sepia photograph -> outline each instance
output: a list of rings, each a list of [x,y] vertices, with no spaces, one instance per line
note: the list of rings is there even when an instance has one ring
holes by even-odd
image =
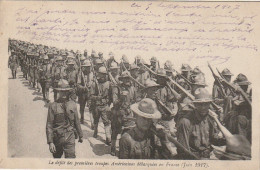
[[[257,108],[259,101],[259,44],[260,31],[258,2],[212,2],[116,1],[103,2],[91,1],[84,2],[58,1],[12,1],[8,2],[0,2],[0,15],[4,19],[0,22],[1,44],[0,53],[3,59],[1,65],[1,86],[2,102],[5,107],[1,112],[1,121],[5,122],[0,130],[7,135],[1,139],[1,155],[0,168],[92,168],[150,168],[158,168],[219,169],[228,168],[259,169],[259,116]]]

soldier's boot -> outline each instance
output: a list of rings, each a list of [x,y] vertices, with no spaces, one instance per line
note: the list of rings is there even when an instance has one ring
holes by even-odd
[[[94,124],[94,132],[93,137],[96,138],[97,138],[98,128],[98,124]]]
[[[111,130],[110,126],[105,126],[105,130],[106,140],[106,144],[109,145],[111,144]]]
[[[116,140],[112,139],[111,142],[111,152],[110,153],[112,156],[116,156]]]
[[[94,121],[93,116],[91,112],[89,112],[90,116],[91,128],[93,131],[94,129]]]

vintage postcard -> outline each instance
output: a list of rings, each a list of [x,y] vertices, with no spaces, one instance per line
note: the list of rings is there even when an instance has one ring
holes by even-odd
[[[0,91],[1,99],[0,130],[1,134],[0,151],[0,168],[49,169],[168,169],[259,169],[259,120],[258,105],[260,101],[260,61],[259,56],[260,40],[260,17],[259,2],[174,2],[152,1],[10,1],[0,1],[0,36],[1,72]]]

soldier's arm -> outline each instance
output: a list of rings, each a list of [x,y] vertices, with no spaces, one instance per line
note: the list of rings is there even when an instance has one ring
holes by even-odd
[[[79,136],[79,138],[83,138],[83,133],[81,128],[79,119],[78,114],[77,107],[76,109],[76,105],[74,102],[75,106],[73,110],[74,110],[74,119],[75,123],[74,121],[75,127]]]
[[[54,114],[52,109],[52,105],[51,103],[48,109],[48,113],[46,126],[46,130],[47,142],[48,144],[53,143],[53,128]]]

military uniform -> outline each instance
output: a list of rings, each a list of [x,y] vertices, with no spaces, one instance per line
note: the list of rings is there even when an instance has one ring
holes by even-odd
[[[130,86],[131,84],[126,72],[123,72],[121,76],[120,75],[119,80],[124,79],[128,79],[129,82],[129,86],[123,83],[119,85],[121,87],[119,88],[114,87],[113,92],[113,109],[111,121],[111,125],[112,133],[111,138],[112,142],[111,149],[111,154],[115,156],[115,146],[117,138],[117,135],[121,133],[123,128],[124,132],[131,127],[133,127],[135,124],[133,120],[133,114],[131,110],[130,109],[130,105],[136,102],[136,92],[134,87]]]
[[[200,115],[200,110],[195,109],[186,114],[181,115],[180,119],[177,123],[177,140],[186,148],[202,159],[209,159],[210,157],[210,153],[212,150],[210,146],[211,144],[216,145],[223,145],[225,144],[225,140],[217,136],[217,131],[215,131],[214,126],[215,126],[208,117],[208,114],[204,115]],[[205,88],[197,88],[195,94],[195,100],[194,102],[204,103],[208,103],[211,101],[211,97]],[[178,149],[178,157],[181,159],[193,159],[191,156],[181,150]]]
[[[106,143],[109,144],[110,144],[111,140],[110,127],[110,122],[107,115],[110,110],[109,105],[109,96],[110,82],[106,80],[106,76],[107,72],[105,66],[104,68],[103,66],[99,68],[98,73],[102,75],[102,81],[101,79],[97,82],[99,83],[93,83],[91,87],[91,95],[90,93],[91,99],[91,103],[95,103],[95,107],[93,111],[94,123],[94,137],[97,137],[98,129],[98,125],[100,117],[101,117],[105,128],[106,139]]]
[[[56,88],[60,79],[62,79],[66,77],[66,70],[65,72],[66,67],[62,65],[54,65],[52,69],[52,84],[53,88]],[[54,99],[55,101],[57,97],[57,93],[55,89],[53,90],[54,94]],[[61,61],[63,60],[61,56],[58,56],[57,60],[55,61]]]
[[[49,89],[51,85],[51,71],[52,67],[50,63],[46,63],[46,59],[48,62],[48,57],[46,54],[44,57],[45,62],[44,60],[44,62],[41,66],[39,70],[40,79],[40,83],[42,88],[43,98],[49,102]]]
[[[16,74],[18,66],[18,59],[16,55],[11,55],[9,59],[9,65],[12,72],[12,75],[14,79],[16,78]]]
[[[78,115],[76,104],[75,102],[70,100],[71,101],[60,99],[57,100],[57,101],[50,104],[49,106],[46,127],[47,142],[48,144],[52,144],[53,143],[56,149],[56,152],[53,152],[53,157],[56,158],[61,158],[62,155],[65,154],[65,158],[74,158],[76,157],[75,152],[75,139],[77,135],[78,135],[81,140],[83,136],[83,134],[80,125]],[[59,85],[58,88],[64,88],[61,90],[64,90],[65,86]],[[65,88],[69,88],[68,83],[64,83],[67,87]]]

